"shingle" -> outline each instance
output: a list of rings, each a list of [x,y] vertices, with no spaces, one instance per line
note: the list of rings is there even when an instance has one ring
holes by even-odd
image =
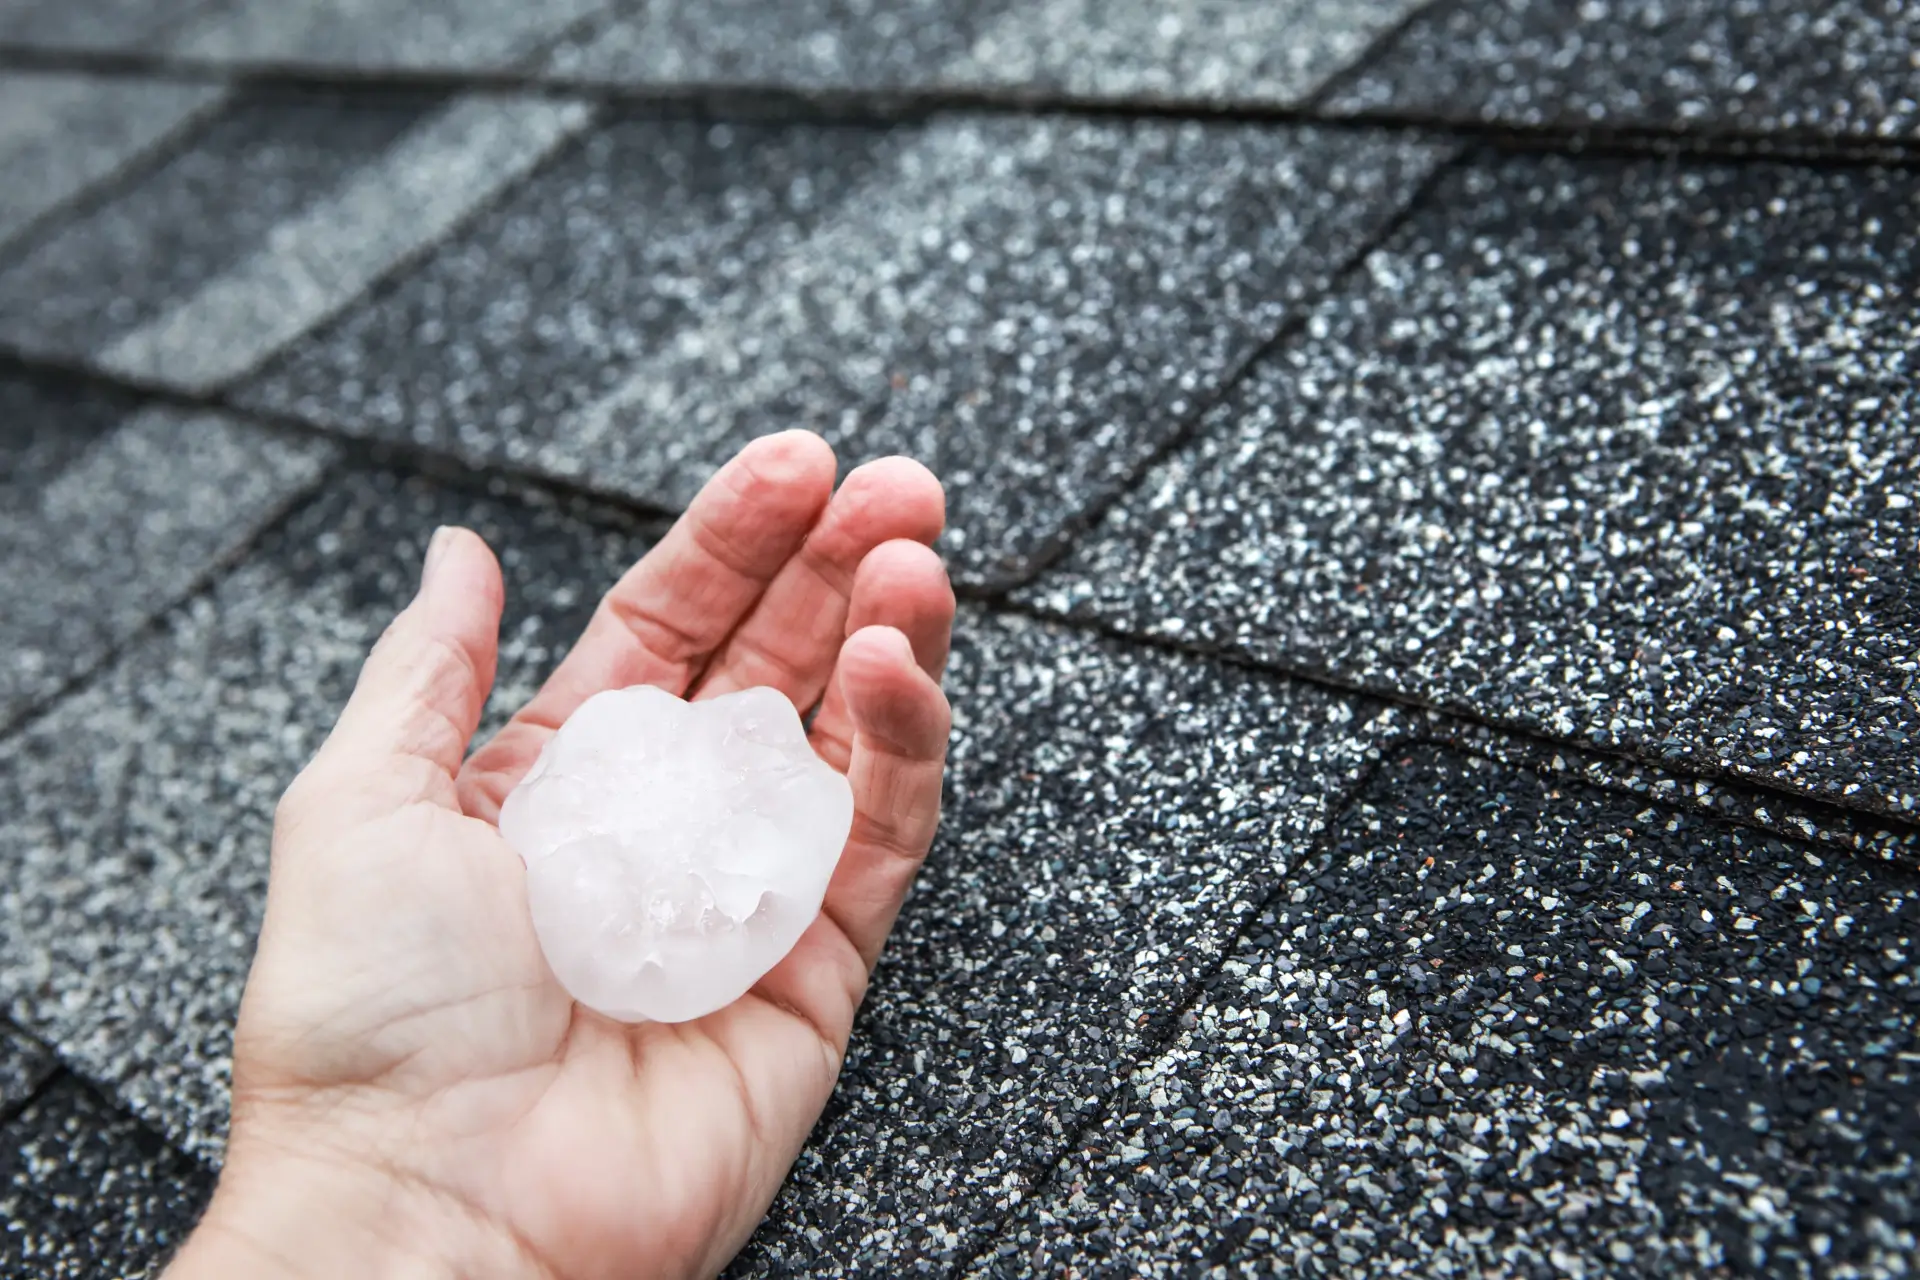
[[[563,76],[618,83],[658,85],[750,85],[800,88],[895,89],[938,83],[943,67],[964,56],[978,33],[1008,7],[1007,0],[966,3],[944,0],[660,0],[619,14],[603,27],[557,47],[549,69]]]
[[[73,197],[174,137],[217,107],[225,92],[216,86],[102,78],[49,72],[13,71],[0,77],[0,169],[10,176],[0,190],[0,243],[5,243]]]
[[[303,0],[226,0],[209,6],[178,29],[167,50],[183,58],[353,67],[358,69],[423,68],[476,71],[505,69],[522,60],[575,22],[608,6],[605,0],[545,0],[537,5],[510,0]]]
[[[1421,0],[1203,0],[1174,7],[1145,0],[1044,0],[1040,3],[1014,6],[973,45],[966,58],[946,72],[949,81],[1008,89],[1052,91],[1075,97],[1118,102],[1163,100],[1296,108],[1364,52],[1377,36],[1418,7]]]
[[[1443,152],[1424,142],[1292,128],[960,118],[883,137],[868,129],[695,128],[636,122],[613,127],[374,301],[300,344],[241,391],[241,399],[347,430],[409,436],[482,460],[502,458],[665,506],[685,502],[709,470],[754,435],[796,425],[822,430],[849,461],[899,451],[927,460],[950,485],[950,551],[963,579],[996,583],[1023,574],[1082,512],[1125,481],[1314,290],[1398,211]]]
[[[36,501],[44,489],[89,448],[141,404],[134,396],[49,378],[38,378],[15,373],[0,377],[0,511],[17,511]]]
[[[0,1117],[9,1117],[24,1104],[50,1079],[56,1068],[51,1052],[39,1042],[0,1018]]]
[[[151,48],[205,7],[207,0],[0,0],[0,44],[46,49],[135,50]]]
[[[460,98],[443,105],[425,101],[258,98],[234,105],[189,148],[117,200],[45,238],[0,273],[0,341],[35,356],[93,362],[122,375],[205,390],[244,372],[282,344],[354,299],[380,274],[434,240],[584,127],[589,113],[576,103]]]
[[[1906,140],[1920,139],[1920,10],[1909,0],[1836,0],[1813,6],[1790,0],[1745,0],[1716,4],[1634,0],[1571,4],[1558,0],[1466,0],[1431,6],[1325,106],[1332,112],[1373,112],[1530,126],[1680,129],[1699,132]]]
[[[221,415],[152,407],[134,410],[121,400],[13,379],[0,382],[0,459],[21,472],[0,485],[0,589],[9,603],[0,616],[0,724],[8,721],[99,661],[113,647],[216,570],[317,481],[332,452],[330,445],[263,433]]]
[[[1531,157],[1493,161],[1454,172],[1424,210],[1211,418],[1200,441],[1147,480],[1030,600],[1158,635],[1229,646],[1258,659],[1693,771],[1742,779],[1896,817],[1920,806],[1914,540],[1920,521],[1911,360],[1917,328],[1908,281],[1920,270],[1920,180],[1904,172]]]
[[[31,353],[81,360],[127,332],[152,323],[199,286],[270,243],[273,230],[376,156],[431,109],[432,103],[414,100],[349,106],[333,100],[254,97],[237,102],[203,129],[194,144],[117,199],[36,243],[0,270],[0,341]]]
[[[173,383],[195,389],[215,388],[252,369],[262,358],[350,303],[391,266],[437,240],[497,192],[518,179],[589,122],[590,112],[583,104],[461,98],[422,120],[331,192],[274,228],[266,244],[198,287],[146,324],[122,333],[94,354],[99,366],[128,378]]]
[[[1369,750],[1395,733],[1394,716],[1321,690],[1196,659],[1125,647],[1045,624],[969,611],[963,614],[948,685],[957,718],[942,831],[875,976],[835,1098],[764,1225],[734,1267],[734,1275],[835,1274],[893,1276],[940,1268],[969,1253],[1152,1040],[1165,1032],[1189,985],[1217,959],[1247,907],[1300,858]]]
[[[1920,829],[1906,822],[1801,798],[1775,788],[1704,778],[1632,757],[1578,749],[1565,742],[1544,738],[1514,738],[1480,723],[1428,712],[1421,728],[1424,738],[1475,756],[1483,755],[1513,768],[1532,771],[1554,783],[1583,785],[1641,801],[1652,800],[1693,813],[1698,819],[1717,818],[1734,827],[1750,829],[1810,846],[1820,857],[1845,857],[1920,872]]]
[[[607,0],[548,0],[536,5],[505,0],[161,0],[0,0],[0,44],[41,49],[153,54],[198,61],[355,68],[359,70],[412,69],[495,71],[511,67],[581,20],[608,7]]]
[[[770,0],[662,0],[610,21],[604,29],[557,50],[550,68],[564,77],[661,87],[746,86],[807,90],[972,92],[1057,95],[1094,100],[1147,99],[1295,106],[1365,50],[1375,36],[1415,7],[1415,0],[1210,0],[1172,8],[1140,1],[1047,0],[1040,4],[958,3],[954,0],[802,0],[797,4]]]
[[[1196,1004],[1181,1037],[1123,1088],[1099,1125],[1002,1238],[1006,1269],[1048,1274],[1078,1268],[1146,1276],[1262,1261],[1304,1274],[1653,1274],[1658,1273],[1899,1274],[1916,1249],[1914,1154],[1920,1133],[1911,1053],[1917,880],[1669,808],[1548,779],[1445,749],[1411,748],[1381,770],[1334,825],[1330,842],[1264,910]],[[974,1274],[996,1273],[992,1252]]]
[[[594,525],[560,510],[356,471],[332,483],[213,590],[178,607],[161,632],[130,651],[101,677],[0,747],[0,857],[10,869],[0,892],[0,990],[24,1026],[58,1046],[65,1061],[116,1087],[134,1109],[195,1153],[214,1158],[224,1129],[231,1026],[262,906],[272,809],[280,791],[319,745],[375,638],[412,593],[425,540],[440,522],[467,523],[487,536],[503,557],[510,598],[495,705],[517,705],[583,624],[599,591],[650,539],[620,525]]]
[[[243,403],[287,410],[342,430],[395,436],[473,457],[521,462],[562,420],[616,386],[632,362],[664,349],[702,301],[770,277],[844,197],[873,178],[890,143],[883,130],[738,125],[633,120],[606,127],[434,253],[390,290],[305,340],[238,391]]]
[[[44,1280],[92,1280],[104,1276],[143,1276],[161,1265],[191,1229],[212,1190],[212,1174],[203,1166],[171,1149],[152,1132],[117,1111],[70,1074],[62,1074],[23,1111],[0,1126],[0,1274]]]

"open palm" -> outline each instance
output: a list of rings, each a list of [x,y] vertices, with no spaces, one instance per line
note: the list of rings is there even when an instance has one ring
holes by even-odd
[[[236,1033],[233,1119],[226,1171],[205,1222],[176,1264],[177,1274],[430,1274],[607,1277],[703,1275],[719,1271],[757,1224],[831,1092],[870,970],[936,827],[949,711],[938,686],[955,604],[932,542],[944,516],[940,485],[918,464],[893,458],[855,470],[835,494],[833,453],[816,436],[792,432],[756,441],[717,474],[665,539],[610,590],[575,648],[539,692],[489,744],[465,755],[492,682],[503,591],[497,563],[477,535],[446,529],[434,538],[419,594],[377,645],[334,732],[280,804],[265,924]],[[694,1023],[622,1025],[576,1005],[552,977],[531,929],[521,862],[494,828],[500,804],[565,717],[595,692],[642,683],[695,699],[762,684],[782,690],[812,722],[814,748],[851,781],[857,817],[821,914],[790,955],[741,1000]]]

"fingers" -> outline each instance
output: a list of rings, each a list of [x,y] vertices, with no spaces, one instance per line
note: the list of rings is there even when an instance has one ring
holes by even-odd
[[[866,463],[849,474],[798,555],[781,570],[751,613],[728,640],[700,682],[696,697],[705,698],[760,685],[781,690],[804,715],[826,690],[847,627],[848,611],[857,575],[871,550],[895,539],[930,545],[938,536],[944,523],[944,494],[938,481],[923,465],[901,456]]]
[[[906,892],[925,857],[938,824],[950,712],[939,686],[921,667],[906,636],[891,627],[869,627],[856,632],[843,647],[837,673],[854,729],[848,774],[856,811],[849,839],[822,908],[856,948],[869,969],[875,963]]]
[[[604,690],[649,683],[681,695],[804,542],[831,497],[835,472],[833,452],[817,435],[791,431],[753,441],[710,480],[665,538],[608,592],[579,641],[539,692],[496,737],[473,756],[460,778],[461,800],[468,814],[493,821],[506,794],[532,764],[548,737],[587,697]]]
[[[913,542],[897,541],[878,546],[859,567],[845,624],[848,636],[870,626],[888,626],[906,635],[919,666],[937,682],[946,662],[955,610],[954,595],[941,560],[931,549]],[[833,680],[828,686],[810,738],[818,754],[837,769],[847,771],[855,732],[843,681]]]
[[[397,798],[426,798],[451,807],[455,801],[454,780],[493,683],[504,591],[498,563],[483,539],[469,530],[443,526],[430,540],[418,594],[383,634],[364,665],[351,698],[313,766],[331,778],[360,778],[370,784],[357,792]]]

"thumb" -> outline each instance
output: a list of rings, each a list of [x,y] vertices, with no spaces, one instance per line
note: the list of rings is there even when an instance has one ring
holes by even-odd
[[[443,525],[429,541],[418,593],[382,635],[363,667],[350,700],[312,766],[329,778],[355,783],[362,794],[391,795],[397,785],[403,800],[426,799],[450,808],[458,807],[453,785],[494,680],[504,591],[499,565],[484,540],[470,530]]]

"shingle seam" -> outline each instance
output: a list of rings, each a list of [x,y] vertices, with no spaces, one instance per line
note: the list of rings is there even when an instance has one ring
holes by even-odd
[[[957,1280],[983,1258],[1021,1207],[1042,1198],[1058,1171],[1097,1129],[1134,1073],[1164,1052],[1182,1034],[1182,1017],[1196,1008],[1253,925],[1292,881],[1282,873],[1220,939],[1217,956],[1197,969],[1181,996],[1158,1025],[1115,1070],[1110,1087],[1062,1137],[1050,1158],[1027,1178],[1020,1203],[995,1216],[973,1247],[958,1257],[948,1275]],[[1369,754],[1346,785],[1322,805],[1323,828],[1309,843],[1296,865],[1304,866],[1325,852],[1338,833],[1338,820],[1362,795],[1392,754],[1418,746],[1428,736],[1415,727],[1390,730],[1368,749]]]
[[[414,267],[466,232],[488,213],[507,202],[572,155],[596,133],[604,121],[604,107],[586,101],[587,117],[583,123],[513,178],[501,184],[448,223],[438,235],[427,238],[393,260],[354,295],[267,354],[248,369],[206,388],[206,397],[227,412],[243,413],[226,399],[229,392],[275,362],[292,345],[346,311],[378,301],[401,282]],[[129,384],[158,392],[163,384],[135,380]],[[331,436],[312,424],[302,424],[304,429]],[[554,96],[575,100],[571,94]],[[124,375],[102,370],[111,377]]]
[[[224,391],[196,392],[167,384],[107,373],[85,362],[20,352],[0,343],[0,378],[10,374],[64,381],[74,386],[137,397],[146,402],[192,412],[213,412],[296,439],[326,443],[337,450],[339,466],[345,469],[378,469],[478,487],[504,483],[560,499],[604,508],[630,520],[669,520],[681,514],[678,508],[650,503],[623,492],[603,489],[534,471],[467,458],[459,453],[398,441],[342,433],[302,417],[234,402]]]
[[[1577,744],[1491,727],[1448,712],[1428,712],[1428,732],[1440,743],[1555,778],[1707,816],[1741,828],[1839,851],[1876,867],[1910,871],[1920,866],[1920,825],[1906,825],[1879,814],[1848,809],[1825,800],[1799,797],[1780,791],[1705,779],[1637,757],[1611,756]],[[1692,783],[1707,790],[1667,794],[1662,783]]]
[[[378,92],[555,97],[591,101],[605,108],[694,115],[702,118],[771,119],[793,123],[916,123],[943,114],[1044,115],[1091,119],[1145,119],[1420,132],[1439,139],[1516,149],[1592,153],[1669,154],[1725,162],[1786,160],[1831,167],[1920,167],[1920,142],[1851,138],[1802,129],[1775,132],[1659,125],[1519,126],[1439,114],[1398,111],[1330,113],[1311,105],[1294,107],[1166,97],[1073,95],[1050,91],[947,88],[869,90],[801,88],[755,82],[689,81],[671,85],[624,85],[582,76],[524,70],[358,69],[344,66],[283,62],[214,63],[164,54],[36,50],[0,44],[0,73],[13,69],[220,83],[235,88],[349,93]]]
[[[300,338],[367,297],[372,288],[400,275],[466,228],[594,130],[597,108],[570,100],[499,103],[484,97],[455,95],[384,150],[275,228],[275,241],[176,301],[146,324],[121,334],[90,357],[107,371],[135,377],[155,377],[211,392],[235,385]],[[250,339],[209,346],[201,338],[206,330]],[[423,224],[424,234],[414,240],[396,225]],[[432,170],[434,181],[415,181],[415,175]]]
[[[554,50],[566,44],[580,40],[589,33],[644,12],[653,0],[607,0],[600,8],[580,16],[533,43],[519,59],[522,65],[533,65],[551,55]]]
[[[1068,517],[1030,557],[1020,572],[997,581],[978,598],[997,599],[1033,581],[1070,551],[1074,541],[1103,521],[1111,508],[1139,487],[1166,460],[1192,442],[1207,419],[1263,361],[1304,331],[1323,301],[1336,292],[1348,276],[1402,228],[1444,178],[1464,161],[1467,151],[1458,149],[1439,162],[1413,187],[1399,209],[1345,257],[1334,261],[1271,335],[1254,345],[1209,394],[1197,398],[1176,427],[1137,460],[1128,473],[1092,502]]]
[[[1416,6],[1385,30],[1381,31],[1360,55],[1326,78],[1301,106],[1304,112],[1320,112],[1353,82],[1370,72],[1396,49],[1416,25],[1443,19],[1445,12],[1464,7],[1466,0],[1430,0],[1425,4]]]
[[[316,500],[340,471],[342,459],[338,451],[333,459],[317,469],[311,482],[292,491],[251,532],[213,561],[182,590],[157,608],[121,638],[102,649],[97,657],[81,666],[46,694],[29,700],[9,717],[0,719],[0,744],[6,743],[55,710],[69,698],[112,669],[124,655],[158,632],[177,611],[210,594],[232,573],[246,563],[263,539],[280,529],[299,512]]]
[[[1514,741],[1589,758],[1616,761],[1676,778],[1705,782],[1753,796],[1774,797],[1810,814],[1830,815],[1834,821],[1860,833],[1883,832],[1887,841],[1920,841],[1920,823],[1907,823],[1892,815],[1850,808],[1819,797],[1729,772],[1675,767],[1626,751],[1605,751],[1574,740],[1556,738],[1528,725],[1475,714],[1459,708],[1428,703],[1402,693],[1389,692],[1341,678],[1325,669],[1251,657],[1234,647],[1182,641],[1134,632],[1120,625],[1082,616],[1070,616],[1021,602],[998,600],[989,603],[994,610],[1068,628],[1131,646],[1211,660],[1270,676],[1276,675],[1328,689],[1344,696],[1363,698],[1458,724],[1482,728]],[[1762,830],[1770,830],[1762,824],[1723,813],[1726,820]]]
[[[665,522],[680,514],[677,508],[647,503],[624,493],[509,466],[480,464],[445,450],[341,434],[297,416],[235,405],[222,395],[188,393],[175,388],[109,377],[86,365],[22,355],[0,348],[0,375],[12,371],[142,396],[151,401],[187,410],[219,412],[262,428],[331,444],[338,452],[325,477],[294,504],[296,510],[338,474],[372,468],[479,488],[506,483],[533,492],[602,509],[610,519]],[[1040,620],[1137,646],[1223,661],[1238,667],[1270,673],[1491,729],[1511,738],[1597,758],[1614,759],[1681,778],[1699,779],[1758,796],[1774,796],[1815,814],[1830,814],[1850,828],[1883,829],[1891,839],[1920,838],[1920,825],[1906,824],[1891,816],[1857,810],[1750,778],[1669,766],[1629,752],[1596,752],[1586,744],[1542,734],[1536,730],[1348,682],[1320,669],[1252,659],[1238,651],[1138,634],[1113,624],[1009,601],[1009,587],[956,584],[956,596],[1000,612]],[[0,724],[0,742],[11,737],[82,686],[152,627],[150,621],[86,670]],[[198,594],[196,590],[181,597],[172,608]]]
[[[188,150],[232,102],[232,93],[222,95],[190,114],[160,138],[131,155],[110,172],[48,206],[12,232],[0,238],[0,264],[36,240],[128,194],[145,179]]]
[[[0,1130],[10,1124],[19,1116],[34,1106],[66,1078],[79,1079],[69,1069],[56,1063],[24,1094],[12,1103],[0,1107]],[[16,1026],[16,1034],[28,1034]]]

